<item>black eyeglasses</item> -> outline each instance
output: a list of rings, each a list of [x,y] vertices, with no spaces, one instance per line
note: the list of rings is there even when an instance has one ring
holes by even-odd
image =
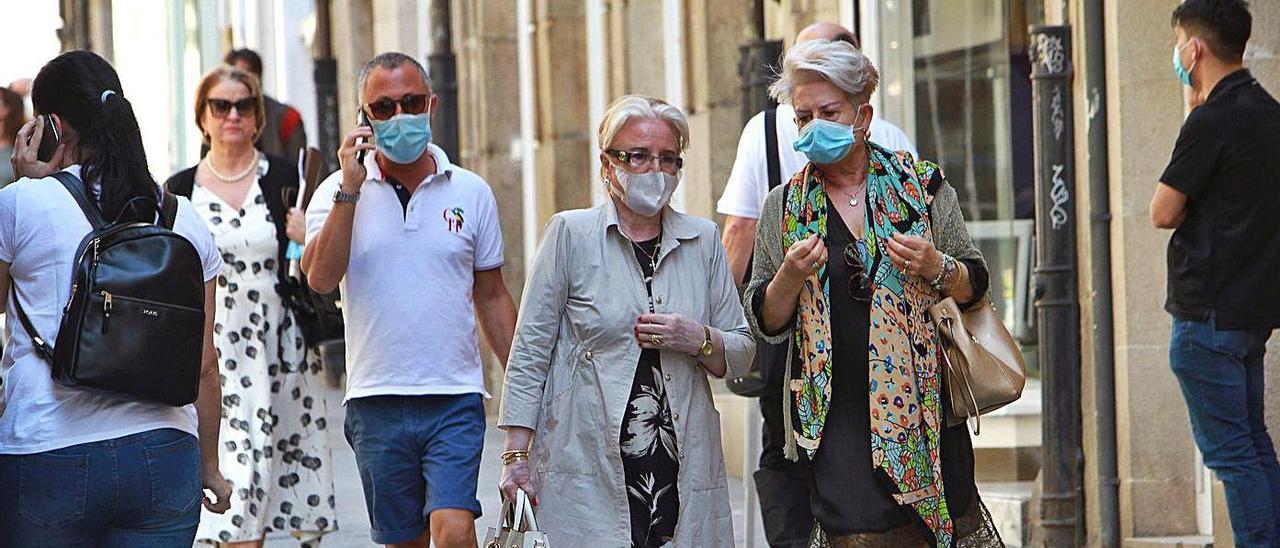
[[[613,149],[609,149],[604,152],[622,162],[626,163],[635,168],[644,168],[650,165],[656,159],[660,168],[665,171],[675,171],[683,168],[683,160],[680,156],[666,155],[657,155],[645,150],[640,150],[628,151]]]
[[[223,99],[211,98],[206,101],[212,115],[217,118],[223,118],[230,114],[232,107],[242,116],[250,116],[255,115],[257,111],[258,99],[255,95],[235,101]]]
[[[429,94],[408,94],[398,99],[382,98],[364,105],[369,116],[376,120],[385,120],[389,119],[397,114],[397,104],[404,113],[414,115],[421,114],[426,111],[429,101]]]
[[[874,290],[873,285],[862,259],[862,254],[854,243],[850,242],[844,249],[843,255],[846,265],[850,268],[849,293],[850,298],[858,302],[870,302]]]

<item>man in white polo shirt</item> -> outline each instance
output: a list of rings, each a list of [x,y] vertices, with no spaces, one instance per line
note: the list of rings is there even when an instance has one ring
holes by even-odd
[[[717,211],[726,216],[722,239],[733,275],[739,284],[747,282],[757,224],[765,198],[774,184],[784,184],[809,162],[808,157],[792,148],[799,132],[791,104],[779,104],[775,110],[758,113],[745,126],[741,135],[736,158],[724,191],[717,205]],[[809,509],[808,473],[805,465],[789,462],[783,457],[782,390],[786,345],[774,345],[758,340],[754,366],[759,368],[766,382],[759,401],[764,421],[759,469],[754,475],[767,540],[771,547],[807,547],[814,518]],[[870,140],[891,150],[906,150],[919,157],[915,147],[903,131],[885,120],[873,118],[870,124]],[[806,27],[796,37],[796,43],[811,40],[841,40],[860,48],[857,39],[848,29],[833,23],[819,22]],[[776,161],[772,175],[768,157],[772,146]]]
[[[313,289],[326,293],[341,285],[347,344],[346,436],[356,455],[375,542],[398,547],[475,547],[474,521],[482,512],[475,492],[485,427],[483,375],[475,327],[477,320],[503,364],[507,361],[517,309],[502,280],[503,244],[495,199],[487,183],[476,174],[451,164],[442,149],[430,143],[430,121],[438,105],[425,70],[415,59],[400,53],[382,53],[367,64],[360,73],[361,110],[370,122],[348,133],[338,153],[342,168],[321,184],[307,212],[307,243],[301,264]]]

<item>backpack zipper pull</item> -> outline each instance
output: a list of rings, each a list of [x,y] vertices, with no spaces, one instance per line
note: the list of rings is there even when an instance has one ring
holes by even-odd
[[[77,289],[78,283],[73,283],[71,290],[71,296],[68,300],[64,308],[63,314],[65,315],[69,313]]]
[[[102,326],[102,333],[108,333],[108,326],[111,313],[113,306],[111,293],[104,291],[100,292],[104,298],[104,303],[103,307],[104,311],[104,316]]]

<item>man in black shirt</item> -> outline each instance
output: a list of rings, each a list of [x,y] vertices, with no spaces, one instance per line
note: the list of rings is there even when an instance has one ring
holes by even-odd
[[[1242,65],[1242,56],[1251,31],[1251,17],[1243,0],[1187,0],[1173,11],[1173,27],[1178,41],[1172,58],[1176,76],[1186,87],[1189,112],[1151,203],[1151,220],[1157,228],[1174,229],[1168,248],[1168,296],[1165,308],[1174,317],[1170,349],[1171,364],[1187,403],[1194,437],[1206,463],[1224,483],[1227,505],[1237,546],[1280,546],[1280,467],[1264,421],[1263,356],[1272,329],[1280,326],[1280,106]]]

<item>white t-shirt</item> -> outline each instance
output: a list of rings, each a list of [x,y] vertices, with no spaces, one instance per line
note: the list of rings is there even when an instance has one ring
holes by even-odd
[[[426,178],[414,192],[405,211],[392,184],[384,180],[372,153],[364,161],[369,178],[362,187],[356,207],[348,269],[340,284],[345,322],[347,382],[345,400],[378,395],[488,394],[485,389],[472,298],[475,272],[495,269],[503,265],[503,242],[495,198],[488,184],[477,174],[451,164],[441,148],[431,144],[428,149],[438,163],[437,173]],[[318,188],[307,211],[307,244],[312,245],[333,206],[333,195],[341,185],[341,171],[330,175]]]
[[[14,314],[7,317],[5,330],[10,339],[0,363],[0,374],[3,378],[3,394],[0,398],[0,454],[32,454],[164,428],[173,428],[197,435],[194,405],[180,407],[141,402],[61,385],[52,379],[50,365],[35,353],[31,338]],[[76,249],[92,228],[70,193],[53,176],[41,179],[20,179],[0,190],[0,261],[10,264],[10,275],[24,309],[37,331],[48,341],[56,341],[65,304],[70,299]],[[223,263],[209,230],[186,198],[180,198],[174,231],[192,241],[201,259],[206,283],[217,276]],[[81,166],[75,165],[64,170],[79,177]],[[13,292],[7,296],[9,311],[15,310]]]
[[[760,112],[749,120],[742,131],[734,164],[722,195],[717,204],[717,211],[721,214],[753,219],[760,218],[760,209],[769,190],[769,185],[764,127],[764,113]],[[798,136],[798,129],[794,121],[795,111],[791,104],[778,104],[776,122],[779,162],[782,174],[781,185],[785,183],[809,162],[803,153],[795,151],[792,145]],[[891,150],[906,150],[911,152],[912,156],[918,158],[918,152],[904,132],[893,124],[878,118],[873,118],[870,127],[871,141]]]

